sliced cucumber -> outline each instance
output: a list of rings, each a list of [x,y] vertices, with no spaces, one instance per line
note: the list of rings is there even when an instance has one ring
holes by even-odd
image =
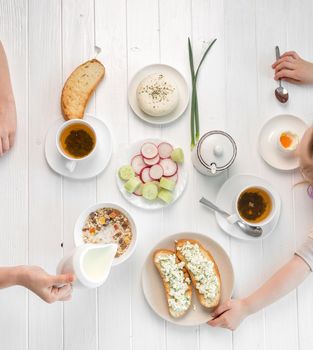
[[[127,192],[132,193],[136,191],[139,187],[141,185],[141,181],[137,178],[135,177],[131,177],[124,185],[124,187]]]
[[[160,182],[158,181],[152,181],[151,183],[155,184],[157,187],[159,191],[160,186]]]
[[[142,196],[142,191],[143,183],[141,183],[137,190],[133,192],[134,194],[138,196]]]
[[[120,166],[119,172],[119,176],[122,180],[127,181],[132,178],[135,177],[135,172],[133,168],[129,165],[125,165],[121,167]]]
[[[171,155],[171,159],[177,163],[183,163],[184,161],[184,154],[182,149],[180,148],[176,148],[172,151]]]
[[[173,198],[173,196],[172,192],[169,191],[165,189],[161,189],[158,194],[158,198],[162,200],[163,201],[168,204],[172,202]]]
[[[160,187],[167,190],[172,191],[175,189],[176,184],[173,180],[167,179],[163,177],[162,177],[160,181]]]
[[[158,195],[158,189],[157,185],[151,182],[149,183],[145,183],[142,188],[142,196],[146,199],[151,201],[156,199]]]

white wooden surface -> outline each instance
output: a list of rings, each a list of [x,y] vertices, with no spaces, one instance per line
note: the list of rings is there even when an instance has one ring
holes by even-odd
[[[219,242],[230,254],[236,274],[235,297],[245,297],[293,255],[294,248],[303,241],[313,223],[312,214],[313,202],[308,199],[303,186],[293,187],[300,180],[299,173],[281,173],[270,168],[259,158],[256,147],[257,134],[263,123],[274,115],[286,112],[298,115],[311,124],[313,111],[313,87],[288,86],[290,101],[287,106],[280,105],[272,96],[276,85],[270,65],[274,59],[274,45],[279,44],[282,51],[294,49],[307,59],[313,60],[313,1],[279,0],[179,0],[0,0],[0,37],[6,49],[10,65],[18,113],[17,141],[13,150],[0,161],[0,196],[2,204],[0,212],[0,265],[39,264],[52,273],[62,255],[73,247],[72,229],[76,218],[82,209],[98,201],[118,202],[133,213],[138,226],[139,242],[136,253],[128,263],[115,268],[107,284],[95,291],[76,292],[71,303],[48,305],[23,289],[17,287],[0,291],[0,349],[8,350],[67,349],[83,350],[200,349],[310,350],[313,344],[313,281],[311,277],[298,289],[277,303],[250,317],[234,332],[222,329],[212,329],[205,325],[193,328],[181,328],[165,322],[154,315],[144,300],[140,286],[140,271],[148,250],[162,237],[170,233],[189,230],[204,232]],[[187,36],[192,38],[195,57],[199,58],[210,40],[218,38],[202,69],[198,85],[202,132],[217,128],[231,132],[238,144],[238,159],[228,174],[215,178],[205,178],[193,169],[189,157],[189,111],[174,124],[161,128],[148,126],[135,117],[127,103],[127,85],[133,74],[144,65],[156,62],[168,63],[176,67],[189,79]],[[71,70],[86,59],[94,57],[94,44],[103,48],[99,58],[107,68],[106,76],[87,109],[107,122],[114,135],[114,155],[106,171],[95,179],[81,182],[64,179],[51,171],[46,164],[43,151],[45,133],[50,124],[60,115],[59,100],[62,84]],[[186,153],[190,181],[182,198],[172,207],[163,211],[147,212],[131,207],[119,194],[115,185],[116,154],[121,143],[131,142],[149,136],[162,136],[182,145]],[[263,242],[247,243],[231,239],[219,229],[212,214],[197,203],[202,194],[214,199],[221,184],[230,176],[243,172],[263,176],[273,183],[282,197],[283,207],[280,222],[274,234]]]

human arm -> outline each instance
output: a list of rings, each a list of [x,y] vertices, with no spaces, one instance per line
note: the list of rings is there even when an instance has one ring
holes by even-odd
[[[246,316],[254,313],[271,304],[284,296],[301,284],[310,273],[310,266],[300,257],[296,255],[280,269],[256,291],[246,298],[234,300],[230,300],[222,304],[216,309],[212,315],[215,318],[207,323],[214,327],[223,327],[232,330],[236,329]]]
[[[292,83],[305,84],[313,84],[313,63],[312,63],[301,58],[297,53],[293,51],[289,51],[284,53],[272,66],[275,71],[274,79],[276,80],[281,79]]]
[[[42,299],[48,303],[52,303],[56,301],[63,301],[71,299],[72,286],[71,284],[74,280],[74,276],[71,274],[67,274],[54,276],[47,273],[41,268],[37,266],[15,266],[13,267],[0,267],[0,289],[16,285],[19,285],[29,289],[36,294]]]
[[[10,77],[8,64],[5,52],[2,44],[0,40],[0,157],[6,152],[13,146],[14,142],[15,135],[16,129],[16,112],[15,103]]]

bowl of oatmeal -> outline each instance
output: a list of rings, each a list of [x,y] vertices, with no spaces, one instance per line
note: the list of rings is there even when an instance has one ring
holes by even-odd
[[[74,230],[74,237],[75,245],[79,246],[90,243],[95,244],[99,244],[116,243],[118,246],[113,265],[117,265],[127,260],[131,256],[135,249],[137,237],[135,223],[131,216],[126,210],[115,204],[111,203],[100,203],[90,207],[80,214],[80,215],[76,222]]]

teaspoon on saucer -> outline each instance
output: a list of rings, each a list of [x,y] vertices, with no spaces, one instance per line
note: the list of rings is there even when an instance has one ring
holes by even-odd
[[[261,227],[259,226],[252,226],[239,220],[233,224],[237,224],[240,229],[245,233],[250,236],[255,237],[259,237],[262,235],[263,231]],[[222,215],[227,218],[231,216],[231,215],[218,207],[214,204],[205,198],[203,196],[200,200],[200,202],[213,210],[218,212]]]
[[[282,86],[281,79],[279,79],[279,88],[278,86],[275,90],[275,95],[278,101],[282,103],[286,103],[288,101],[289,95],[287,90]],[[278,46],[275,47],[276,56],[276,60],[280,59],[280,51]]]

